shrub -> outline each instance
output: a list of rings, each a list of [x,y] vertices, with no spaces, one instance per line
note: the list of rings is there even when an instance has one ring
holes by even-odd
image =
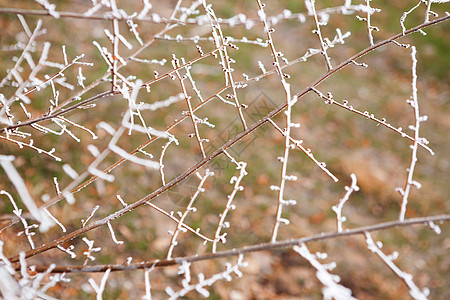
[[[3,69],[0,76],[1,204],[2,209],[0,287],[4,299],[90,298],[180,298],[267,299],[308,298],[341,299],[404,299],[408,294],[415,299],[448,297],[445,280],[448,276],[448,238],[440,234],[449,219],[447,195],[447,110],[449,57],[447,1],[404,2],[346,1],[192,1],[54,1],[1,1],[0,17],[3,27],[0,39]]]

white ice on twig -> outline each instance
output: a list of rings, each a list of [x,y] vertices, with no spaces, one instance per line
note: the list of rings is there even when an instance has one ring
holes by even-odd
[[[303,257],[308,260],[313,267],[317,270],[316,275],[317,279],[325,286],[322,289],[323,297],[325,300],[329,300],[333,299],[338,300],[357,300],[352,296],[352,292],[350,289],[339,284],[340,279],[339,276],[329,273],[326,267],[318,261],[316,256],[310,253],[309,249],[308,249],[304,243],[299,246],[294,246],[293,249]]]
[[[46,232],[55,224],[51,218],[41,209],[39,209],[29,192],[23,179],[17,171],[12,162],[15,158],[14,156],[10,156],[0,155],[0,165],[4,170],[6,174],[16,189],[23,203],[35,220],[41,223],[39,227],[40,232]]]

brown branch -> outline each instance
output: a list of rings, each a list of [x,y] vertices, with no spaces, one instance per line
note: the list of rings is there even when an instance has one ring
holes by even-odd
[[[222,251],[204,255],[199,255],[184,257],[180,257],[167,260],[155,260],[131,264],[117,264],[105,265],[83,266],[57,266],[51,270],[51,273],[88,272],[104,272],[109,269],[112,271],[122,271],[140,269],[145,269],[153,267],[163,267],[181,264],[183,262],[193,262],[209,260],[233,256],[260,251],[265,251],[289,247],[315,241],[319,241],[359,234],[363,234],[367,232],[379,231],[396,227],[404,227],[419,224],[426,224],[432,222],[445,222],[450,221],[450,214],[445,215],[433,216],[426,217],[413,218],[402,221],[392,221],[350,229],[340,232],[332,232],[322,233],[302,238],[285,240],[271,243],[263,243],[256,245],[246,246],[241,248]],[[46,272],[50,266],[38,265],[33,267],[37,272]],[[15,265],[16,270],[20,270],[20,265]]]

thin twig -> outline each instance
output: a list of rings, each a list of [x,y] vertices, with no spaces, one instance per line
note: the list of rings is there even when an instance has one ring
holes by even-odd
[[[301,238],[285,240],[248,246],[231,250],[219,251],[213,254],[197,255],[186,257],[180,257],[168,260],[155,260],[133,264],[117,264],[89,266],[58,266],[53,269],[51,273],[76,272],[104,272],[109,269],[112,271],[120,271],[142,269],[146,269],[152,267],[163,267],[181,264],[183,262],[193,262],[209,260],[234,256],[261,251],[266,251],[298,245],[315,241],[320,241],[354,235],[383,230],[398,227],[405,227],[417,224],[427,224],[431,222],[446,222],[450,221],[450,214],[407,219],[403,221],[392,221],[350,229],[340,232],[332,232],[322,233]],[[48,266],[42,266],[38,265],[33,268],[38,272],[42,272],[48,269]],[[20,269],[20,265],[16,263],[15,268],[16,270]]]

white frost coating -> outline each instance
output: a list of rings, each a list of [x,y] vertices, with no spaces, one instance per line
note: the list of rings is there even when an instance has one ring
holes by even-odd
[[[76,258],[76,254],[72,251],[74,249],[74,245],[70,245],[67,249],[63,247],[60,245],[58,245],[57,248],[66,253],[70,255],[72,259]]]
[[[105,130],[108,134],[113,135],[114,135],[116,131],[112,126],[107,123],[103,121],[99,122],[96,126],[98,128]]]
[[[62,168],[63,168],[64,172],[73,179],[77,178],[78,177],[78,173],[68,164],[64,164]]]
[[[57,225],[61,227],[62,231],[65,232],[67,231],[63,224],[50,213],[47,208],[43,208],[43,210]]]
[[[408,287],[411,297],[417,300],[426,300],[430,292],[428,288],[420,290],[414,282],[412,275],[408,273],[403,271],[399,268],[393,263],[393,259],[397,255],[391,256],[387,256],[373,240],[369,232],[365,232],[366,241],[368,246],[369,250],[378,255],[383,261],[397,276],[403,280]]]
[[[16,189],[23,203],[30,213],[35,219],[41,223],[39,227],[40,232],[47,232],[54,224],[51,218],[41,210],[38,208],[28,191],[24,181],[11,162],[14,160],[14,156],[8,156],[0,155],[0,164],[5,171],[8,177],[11,181]]]
[[[342,227],[342,223],[346,221],[346,220],[345,216],[342,216],[342,210],[344,205],[348,200],[351,194],[355,191],[359,191],[359,187],[357,185],[357,180],[356,175],[352,173],[351,176],[352,182],[350,187],[346,186],[345,189],[346,189],[346,193],[343,198],[340,199],[338,205],[333,206],[332,209],[336,214],[337,220],[337,226],[338,232],[342,232],[343,228]]]
[[[87,146],[87,150],[91,153],[92,156],[97,157],[100,155],[100,151],[98,149],[95,145],[90,144]]]
[[[337,300],[356,300],[357,298],[352,297],[352,293],[351,290],[343,286],[338,283],[340,280],[339,276],[328,273],[327,269],[321,264],[313,254],[311,254],[305,244],[300,245],[302,246],[294,246],[293,249],[303,257],[309,261],[313,267],[317,269],[316,276],[321,282],[324,286],[322,289],[323,299],[328,300],[334,299]]]
[[[79,67],[78,72],[77,78],[78,84],[79,85],[83,88],[85,88],[84,81],[86,79],[87,79],[82,73],[82,67]]]
[[[151,284],[149,274],[154,268],[154,264],[150,269],[146,269],[144,274],[145,290],[145,296],[143,296],[143,299],[146,300],[150,300],[152,299],[151,292]]]
[[[82,227],[86,227],[85,226],[93,216],[98,209],[99,209],[99,205],[96,205],[92,210],[90,214],[89,215],[86,220],[82,219],[81,222],[82,220]],[[93,246],[93,241],[92,244]]]
[[[160,131],[149,126],[145,129],[142,125],[134,124],[126,120],[121,124],[125,127],[125,128],[134,130],[135,131],[143,133],[148,133],[152,135],[154,135],[161,138],[165,138],[175,142],[178,146],[179,143],[177,139],[171,134],[165,131]]]
[[[117,146],[110,143],[109,148],[109,149],[125,159],[130,161],[131,162],[148,167],[148,168],[159,169],[160,165],[159,163],[154,161],[143,159],[140,158],[129,154],[128,152]]]
[[[85,237],[82,238],[82,239],[88,246],[88,250],[82,253],[89,259],[93,261],[95,260],[95,257],[91,256],[92,252],[97,252],[101,251],[101,247],[94,247],[94,241],[92,240],[90,240]]]
[[[95,176],[99,177],[101,179],[109,182],[113,182],[115,178],[113,175],[105,173],[102,171],[92,166],[91,165],[88,169],[88,172]]]
[[[105,288],[106,284],[106,282],[111,271],[111,269],[108,269],[104,274],[101,281],[100,286],[98,286],[93,278],[89,278],[88,282],[92,287],[96,293],[96,299],[99,300],[103,299],[102,294]]]
[[[55,5],[50,3],[46,0],[34,0],[38,3],[45,9],[46,9],[49,14],[55,18],[59,18],[60,17],[59,13],[55,11],[56,6]]]
[[[433,222],[431,220],[428,224],[431,229],[437,234],[441,234],[442,231],[440,227]]]
[[[108,52],[106,48],[101,46],[97,41],[93,41],[94,47],[95,45],[98,49],[103,58],[110,68],[114,68],[113,67],[109,58],[110,57],[112,57],[112,55]]]
[[[143,0],[144,7],[141,11],[137,17],[137,19],[140,19],[145,17],[152,8],[152,4],[148,1],[150,0]]]
[[[238,162],[236,169],[239,170],[239,176],[233,176],[230,180],[230,184],[234,184],[233,191],[227,197],[228,199],[225,207],[223,211],[220,215],[220,219],[216,230],[214,239],[212,247],[212,253],[216,252],[218,242],[223,241],[221,242],[225,243],[225,236],[223,233],[221,236],[221,229],[230,227],[230,222],[225,222],[225,218],[226,218],[229,211],[233,210],[237,207],[232,203],[235,198],[238,191],[243,191],[244,187],[240,185],[243,178],[248,174],[246,170],[247,163],[243,162]]]
[[[64,191],[62,194],[63,196],[69,204],[73,204],[75,203],[75,199],[72,193],[68,191]]]
[[[4,298],[2,299],[19,299],[18,295],[20,295],[20,292],[21,288],[18,283],[16,279],[11,276],[15,273],[14,271],[10,272],[8,272],[8,267],[7,269],[4,265],[0,265],[0,290]]]
[[[411,148],[411,160],[410,165],[408,169],[408,173],[406,183],[403,189],[401,189],[402,193],[402,200],[401,209],[399,217],[399,220],[402,221],[405,219],[406,210],[408,202],[408,198],[412,187],[421,188],[421,184],[413,179],[416,164],[418,159],[417,156],[418,146],[420,138],[419,132],[421,120],[420,116],[418,99],[417,78],[417,68],[416,47],[412,45],[411,49],[412,67],[412,96],[406,102],[413,108],[414,112],[415,124],[411,125],[414,129],[414,139],[415,141]]]
[[[267,72],[264,65],[261,61],[258,61],[258,65],[261,70],[263,74],[266,74]]]
[[[119,245],[125,243],[122,241],[117,240],[117,239],[114,232],[114,231],[110,222],[107,222],[108,229],[110,230],[111,235],[114,242],[114,243],[119,244]]]
[[[166,293],[170,296],[169,299],[172,300],[177,299],[184,296],[191,291],[196,291],[204,297],[209,297],[210,295],[209,291],[204,288],[212,285],[219,280],[224,280],[231,281],[233,273],[239,277],[242,277],[242,272],[238,269],[241,267],[245,267],[249,264],[243,261],[243,254],[239,255],[237,263],[233,265],[229,263],[225,263],[226,270],[220,273],[216,274],[209,278],[205,278],[205,276],[203,273],[199,273],[197,283],[192,283],[192,279],[191,275],[190,268],[191,263],[184,261],[182,263],[179,267],[178,275],[183,275],[184,279],[183,278],[182,282],[183,289],[175,292],[170,286],[166,287]]]

